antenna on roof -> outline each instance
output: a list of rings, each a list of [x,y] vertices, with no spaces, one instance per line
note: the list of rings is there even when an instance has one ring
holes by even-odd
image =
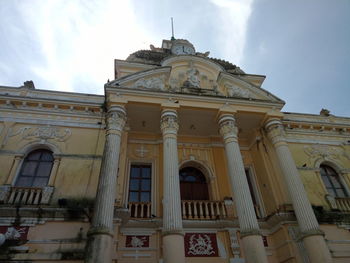
[[[171,17],[171,21],[172,35],[171,40],[175,40],[174,35],[174,30],[173,21],[173,17]]]

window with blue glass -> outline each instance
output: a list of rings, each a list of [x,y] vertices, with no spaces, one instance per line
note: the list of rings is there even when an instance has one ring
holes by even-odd
[[[141,164],[135,164],[131,165],[130,173],[129,192],[129,202],[151,202],[151,165]]]

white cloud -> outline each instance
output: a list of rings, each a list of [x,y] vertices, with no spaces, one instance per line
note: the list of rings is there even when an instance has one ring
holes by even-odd
[[[223,52],[223,57],[239,65],[242,60],[243,56],[243,52],[245,44],[248,21],[251,14],[253,0],[211,0],[212,3],[219,7],[221,15],[218,18],[217,28],[219,28],[219,38],[218,40],[221,44]]]
[[[127,55],[141,48],[148,48],[149,44],[155,41],[156,37],[144,32],[141,26],[136,23],[136,18],[133,7],[129,1],[117,1],[111,0],[101,1],[97,0],[91,1],[38,1],[21,1],[20,10],[28,25],[40,44],[43,54],[46,58],[46,63],[33,66],[32,70],[40,77],[52,83],[52,87],[37,87],[43,89],[52,89],[64,91],[92,92],[103,93],[103,83],[114,77],[113,60],[117,58],[125,59]],[[82,86],[77,86],[80,82]]]

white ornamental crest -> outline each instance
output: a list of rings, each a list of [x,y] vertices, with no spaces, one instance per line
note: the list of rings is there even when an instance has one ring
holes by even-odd
[[[194,255],[197,256],[199,255],[204,256],[202,255],[206,256],[210,255],[215,254],[214,247],[213,249],[212,242],[209,236],[205,234],[201,235],[202,234],[198,234],[198,236],[196,239],[196,234],[192,234],[189,240],[189,249],[188,254]]]

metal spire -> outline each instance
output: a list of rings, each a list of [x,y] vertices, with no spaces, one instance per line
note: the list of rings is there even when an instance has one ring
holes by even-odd
[[[171,17],[171,21],[172,35],[171,40],[175,40],[174,33],[173,19],[173,17]]]

